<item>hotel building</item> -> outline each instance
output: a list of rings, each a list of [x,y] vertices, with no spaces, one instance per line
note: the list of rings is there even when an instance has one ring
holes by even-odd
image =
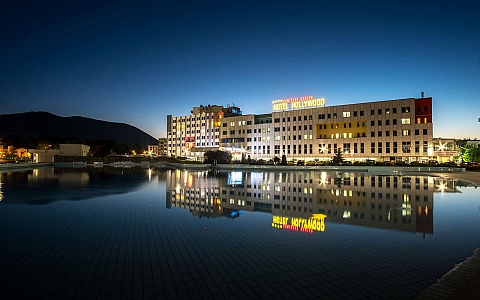
[[[213,105],[194,107],[190,115],[177,117],[167,116],[167,151],[169,156],[184,157],[195,160],[203,160],[204,152],[210,150],[221,150],[230,152],[234,160],[245,158],[269,160],[275,156],[280,157],[285,154],[288,161],[328,161],[341,149],[344,159],[352,161],[425,161],[436,159],[434,151],[432,114],[432,97],[412,98],[332,106],[326,106],[323,98],[316,99],[310,96],[272,101],[273,113],[243,115],[238,106],[226,107]]]

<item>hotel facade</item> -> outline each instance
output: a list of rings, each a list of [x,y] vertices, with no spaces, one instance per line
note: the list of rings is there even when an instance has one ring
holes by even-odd
[[[213,105],[194,107],[190,115],[174,117],[167,115],[167,155],[196,160],[203,160],[203,154],[210,150],[220,150],[230,152],[234,160],[245,158],[269,160],[275,156],[280,157],[285,154],[288,161],[328,161],[341,149],[344,160],[355,161],[400,161],[407,162],[418,161],[423,162],[438,158],[434,143],[432,116],[432,97],[412,98],[332,106],[325,106],[325,99],[306,96],[272,101],[273,111],[267,114],[251,114],[243,115],[239,107],[232,106],[226,107]]]

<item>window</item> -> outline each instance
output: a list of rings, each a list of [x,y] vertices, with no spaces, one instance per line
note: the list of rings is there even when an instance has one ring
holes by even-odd
[[[397,147],[397,142],[393,142],[393,153],[397,153],[398,152]]]
[[[374,110],[372,109],[371,111],[371,115],[374,115]]]
[[[360,111],[360,116],[364,116],[364,111]]]
[[[251,125],[253,123],[251,121],[247,121],[247,125]]]
[[[376,136],[381,137],[382,135],[382,131],[378,131],[378,135]]]
[[[371,144],[371,153],[375,153],[375,144],[373,141]]]
[[[427,135],[428,134],[428,130],[427,129],[423,129],[423,135]]]
[[[354,117],[357,117],[357,111],[354,111]]]
[[[403,130],[402,133],[403,136],[410,136],[410,130]]]
[[[375,124],[373,120],[371,122],[371,126],[375,126]]]
[[[397,130],[393,130],[393,136],[397,136]]]
[[[350,112],[343,112],[343,117],[350,117]]]
[[[382,126],[382,120],[378,120],[378,126]]]
[[[397,113],[397,109],[395,108],[392,109],[393,113]]]
[[[378,153],[382,153],[382,142],[378,142]]]
[[[405,153],[410,153],[411,151],[411,142],[402,142],[402,152]]]
[[[375,137],[375,132],[373,130],[371,133],[371,137]]]
[[[360,144],[361,148],[361,153],[364,153],[364,143],[362,143]]]
[[[402,118],[401,120],[402,124],[406,125],[404,124],[410,124],[410,118]]]
[[[382,113],[382,109],[378,109],[378,115],[381,115]]]
[[[415,129],[415,135],[419,135],[419,129]]]
[[[409,113],[410,111],[410,107],[402,107],[402,113]]]
[[[415,152],[418,153],[420,152],[420,142],[419,141],[415,141]]]
[[[390,142],[386,142],[386,153],[390,153]]]
[[[390,125],[390,120],[386,120],[386,125]]]

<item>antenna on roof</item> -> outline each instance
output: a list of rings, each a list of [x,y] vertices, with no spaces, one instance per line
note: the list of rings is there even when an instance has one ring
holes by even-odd
[[[422,90],[421,94],[421,98],[424,98],[424,92]]]

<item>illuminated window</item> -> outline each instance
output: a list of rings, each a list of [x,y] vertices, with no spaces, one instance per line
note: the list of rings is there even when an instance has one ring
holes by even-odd
[[[343,112],[343,117],[350,117],[350,112]]]
[[[410,136],[410,130],[403,130],[402,133],[403,136]]]
[[[403,118],[401,119],[402,123],[403,124],[410,124],[410,118]]]

